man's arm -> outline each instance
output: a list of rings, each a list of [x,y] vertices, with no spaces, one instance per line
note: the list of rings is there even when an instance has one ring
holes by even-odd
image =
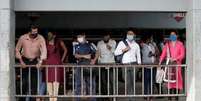
[[[76,45],[75,48],[75,55],[74,55],[76,59],[82,59],[80,58],[89,59],[90,61],[91,57],[91,54],[84,54],[86,55],[79,54],[78,50],[79,52],[79,48],[78,47],[80,46]]]
[[[20,37],[16,45],[15,52],[17,60],[18,58],[21,63],[22,60],[22,56],[20,50],[21,52],[22,46],[22,41],[23,41],[22,37]]]
[[[91,64],[95,64],[98,59],[99,58],[101,53],[100,54],[101,43],[99,42],[98,41],[96,53],[94,59],[92,59]]]
[[[140,48],[138,44],[137,45],[137,49],[136,53],[137,57],[137,63],[140,64],[141,64],[141,57]]]
[[[90,60],[91,58],[91,54],[84,55],[76,54],[75,53],[75,58],[79,59],[83,58],[88,59]]]
[[[40,58],[40,62],[42,62],[42,61],[47,59],[47,52],[46,43],[45,39],[41,36],[40,50],[41,53]]]
[[[111,50],[113,54],[115,52],[116,46],[116,41],[114,39]]]
[[[120,41],[117,46],[117,47],[114,52],[115,55],[117,56],[123,54],[123,50],[122,52],[123,47],[123,43],[124,42]]]
[[[47,52],[46,43],[45,39],[41,36],[40,47],[40,51],[41,55],[40,53],[40,58],[36,66],[38,68],[40,68],[43,62],[43,61],[47,59]]]

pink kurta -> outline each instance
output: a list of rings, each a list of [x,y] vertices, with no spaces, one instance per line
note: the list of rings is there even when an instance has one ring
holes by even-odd
[[[160,57],[160,62],[161,62],[166,58],[167,54],[167,49],[169,43],[169,47],[171,56],[172,59],[176,59],[177,64],[180,65],[182,64],[182,60],[184,59],[185,55],[185,49],[183,43],[179,41],[177,41],[174,47],[173,44],[170,42],[166,43],[164,49],[163,47],[162,53]],[[176,82],[175,83],[171,83],[167,84],[166,85],[168,89],[174,89],[174,88],[182,90],[183,88],[183,82],[181,70],[181,66],[179,66],[177,70],[177,74],[179,76],[177,76],[178,78]]]

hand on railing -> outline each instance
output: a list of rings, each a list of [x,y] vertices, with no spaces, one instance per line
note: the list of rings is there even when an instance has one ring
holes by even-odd
[[[170,62],[176,62],[177,60],[173,58],[170,58]]]
[[[157,68],[161,67],[161,63],[160,61],[157,67],[159,67]]]
[[[23,60],[20,60],[20,63],[22,68],[26,68],[26,65]]]
[[[90,63],[92,65],[94,65],[96,62],[95,58],[94,60],[93,58]]]
[[[43,61],[41,60],[36,64],[36,68],[38,68],[39,69],[42,65]]]
[[[42,64],[41,63],[37,63],[39,64],[36,64],[36,68],[40,69],[38,68],[40,68]]]

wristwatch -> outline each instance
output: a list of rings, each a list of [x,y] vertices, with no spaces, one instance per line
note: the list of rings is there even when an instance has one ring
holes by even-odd
[[[39,60],[39,63],[42,64],[43,60]]]

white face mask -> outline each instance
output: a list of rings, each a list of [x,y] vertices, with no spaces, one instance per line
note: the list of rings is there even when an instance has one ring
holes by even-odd
[[[127,35],[127,39],[130,41],[134,40],[134,35]]]
[[[77,37],[77,41],[80,43],[83,43],[84,42],[84,38],[82,37],[78,38]]]

